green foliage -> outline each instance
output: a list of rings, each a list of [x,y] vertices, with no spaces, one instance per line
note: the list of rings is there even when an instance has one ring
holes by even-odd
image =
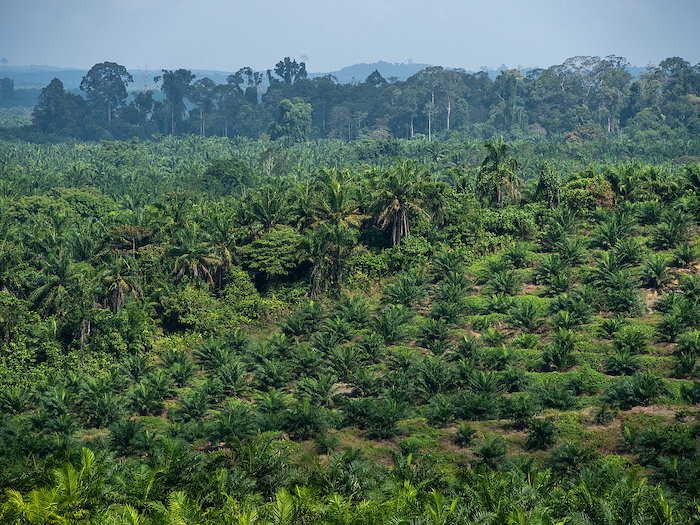
[[[665,393],[667,389],[663,379],[649,374],[641,374],[637,373],[630,377],[623,377],[616,380],[605,389],[602,400],[610,405],[624,410],[628,410],[635,406],[644,406],[648,405],[661,395]]]
[[[241,251],[241,257],[243,262],[249,269],[264,273],[270,278],[287,275],[298,264],[298,253],[301,242],[301,237],[298,233],[287,230],[271,231],[263,234],[260,238],[245,246]]]
[[[379,315],[374,321],[374,327],[377,332],[384,337],[386,344],[394,344],[402,341],[407,337],[410,329],[410,323],[413,317],[409,309],[402,305],[389,305],[381,311]]]
[[[472,444],[476,431],[467,424],[462,422],[457,428],[454,439],[454,443],[461,447],[467,447]]]
[[[555,433],[557,429],[556,425],[545,419],[533,419],[529,429],[528,435],[525,444],[525,448],[528,450],[541,450],[547,448],[553,444]]]
[[[693,248],[698,226],[697,141],[679,139],[697,127],[686,94],[695,92],[691,67],[674,61],[639,76],[632,90],[622,65],[590,58],[596,79],[579,85],[583,58],[523,77],[504,71],[497,79],[434,68],[408,81],[385,82],[379,75],[347,87],[323,78],[309,80],[285,60],[260,100],[260,75],[243,68],[221,86],[183,71],[163,72],[165,102],[139,93],[107,123],[95,100],[84,107],[56,84],[41,97],[37,125],[55,102],[55,132],[110,137],[173,133],[146,141],[52,142],[35,130],[5,130],[0,146],[0,429],[0,523],[415,523],[691,522],[697,485],[697,433],[688,404],[696,404],[700,285]],[[435,111],[442,112],[444,97],[453,88],[451,127],[431,112],[431,139],[374,139],[408,130],[411,116],[418,135],[424,131],[417,104],[426,95],[425,78],[435,79]],[[600,100],[613,75],[621,81],[625,112],[611,116],[610,136],[595,123],[609,117]],[[608,455],[615,439],[611,418],[624,418],[624,458]],[[278,115],[273,138],[221,138],[213,134],[259,136]],[[655,121],[638,94],[657,93]],[[661,400],[665,411],[619,412]],[[507,136],[489,141],[484,159],[483,141],[505,125]],[[662,291],[647,318],[644,305],[657,293],[638,286]],[[654,166],[624,163],[626,157],[653,159]],[[327,136],[364,137],[350,144]]]

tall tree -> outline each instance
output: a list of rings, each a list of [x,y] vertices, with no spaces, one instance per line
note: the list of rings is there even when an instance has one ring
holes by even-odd
[[[277,122],[271,124],[270,129],[271,139],[283,138],[290,143],[296,143],[305,141],[310,136],[312,119],[311,115],[312,111],[312,106],[299,99],[292,101],[285,99],[280,102]]]
[[[196,107],[199,114],[200,125],[199,132],[200,136],[205,136],[205,117],[215,109],[215,97],[217,85],[214,81],[207,77],[195,81],[191,86],[189,91],[188,98]]]
[[[102,62],[94,65],[83,78],[80,85],[80,89],[85,92],[89,103],[96,108],[106,110],[107,120],[111,122],[113,109],[116,109],[124,104],[127,97],[126,84],[133,82],[133,79],[125,67],[113,62]]]
[[[185,69],[179,69],[175,71],[164,70],[162,76],[158,76],[153,79],[156,81],[162,80],[161,90],[165,93],[171,112],[171,135],[174,135],[177,123],[181,122],[185,107],[184,101],[190,92],[190,86],[196,75],[190,71]]]
[[[377,220],[382,229],[391,228],[391,239],[394,246],[400,244],[403,238],[410,236],[410,231],[408,219],[409,211],[418,213],[429,219],[429,215],[417,204],[422,195],[423,186],[425,181],[425,171],[409,161],[405,161],[388,169],[378,181],[376,200],[378,204],[377,215]]]
[[[484,143],[487,153],[480,167],[477,182],[476,192],[503,207],[505,193],[516,199],[520,197],[519,187],[523,187],[523,182],[515,173],[518,166],[516,159],[508,154],[509,146],[504,140],[502,135],[496,140],[489,139]]]
[[[80,135],[79,126],[87,111],[85,101],[81,96],[67,93],[62,82],[58,78],[54,78],[47,86],[43,88],[38,98],[37,104],[32,113],[32,120],[35,126],[44,132],[55,133],[67,132],[72,135]]]
[[[298,80],[307,77],[306,65],[303,61],[298,63],[296,60],[291,60],[290,57],[285,57],[284,59],[279,61],[275,66],[274,71],[282,80],[286,84],[292,84]]]

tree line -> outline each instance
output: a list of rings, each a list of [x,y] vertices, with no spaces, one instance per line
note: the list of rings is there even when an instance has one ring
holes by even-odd
[[[286,58],[264,73],[245,66],[229,76],[225,84],[218,84],[206,77],[199,79],[187,69],[165,70],[158,76],[160,95],[151,90],[126,93],[132,78],[124,66],[107,61],[93,66],[80,84],[84,97],[66,92],[58,78],[43,89],[33,113],[33,124],[39,131],[91,139],[125,138],[161,134],[193,134],[224,137],[243,136],[257,139],[264,135],[288,144],[320,138],[339,138],[347,141],[362,138],[445,138],[457,130],[482,139],[501,133],[508,139],[554,137],[582,141],[614,135],[650,136],[656,139],[691,137],[700,130],[700,67],[675,56],[649,66],[636,79],[631,76],[627,59],[612,55],[604,58],[578,55],[551,67],[522,71],[515,69],[502,70],[494,80],[485,71],[474,73],[437,66],[426,68],[403,82],[394,78],[384,79],[377,70],[361,82],[341,84],[331,75],[308,79],[305,63]]]

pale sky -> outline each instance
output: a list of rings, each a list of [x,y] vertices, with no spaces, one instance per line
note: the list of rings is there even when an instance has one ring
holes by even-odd
[[[475,70],[482,66],[550,66],[576,55],[618,55],[627,57],[633,65],[644,66],[671,56],[680,56],[694,64],[700,61],[700,0],[456,0],[189,0],[0,0],[0,56],[8,57],[8,65],[49,65],[87,69],[97,62],[114,61],[131,68],[183,68],[233,71],[247,64],[259,70],[270,68],[283,56],[306,60],[308,72],[333,71],[354,63],[379,61],[427,63]]]

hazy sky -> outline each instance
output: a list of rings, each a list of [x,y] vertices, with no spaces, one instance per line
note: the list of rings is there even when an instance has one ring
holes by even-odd
[[[96,62],[115,61],[131,68],[178,68],[235,70],[244,65],[266,70],[284,56],[306,60],[309,72],[332,71],[353,63],[378,61],[403,62],[412,61],[470,69],[501,65],[549,66],[575,55],[622,55],[633,64],[643,66],[670,56],[681,56],[692,63],[700,62],[700,0],[363,0],[0,0],[0,56],[8,57],[8,65],[44,64],[88,69]]]

